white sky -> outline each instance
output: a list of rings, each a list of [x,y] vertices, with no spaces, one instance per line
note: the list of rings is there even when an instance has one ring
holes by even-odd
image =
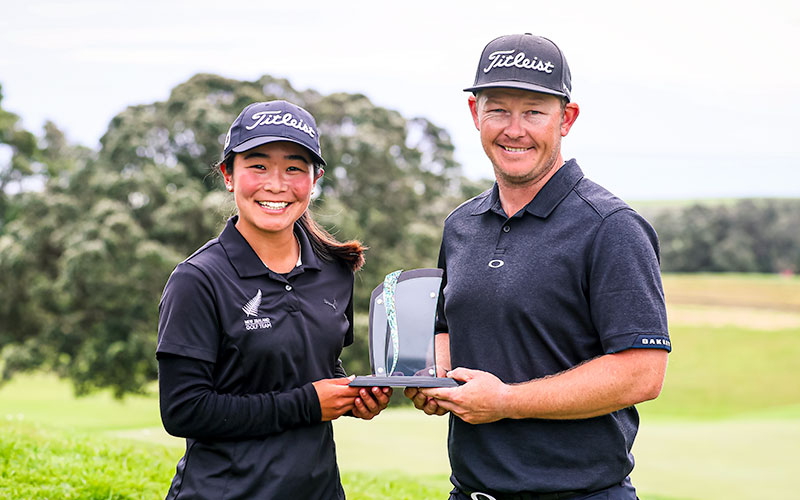
[[[586,175],[629,200],[755,196],[800,196],[800,143],[796,118],[800,109],[800,70],[795,58],[800,45],[800,3],[791,0],[731,1],[675,0],[671,2],[617,1],[417,1],[394,2],[362,1],[252,2],[140,0],[135,2],[107,0],[0,0],[0,83],[3,87],[3,107],[21,116],[27,129],[39,134],[45,118],[54,121],[72,140],[95,148],[110,119],[127,106],[165,100],[173,87],[201,71],[250,81],[264,74],[287,78],[296,88],[364,93],[381,106],[399,110],[405,117],[424,116],[451,132],[458,160],[471,178],[493,175],[473,127],[462,89],[472,83],[481,50],[488,41],[502,34],[530,32],[552,38],[567,55],[573,77],[573,100],[581,106],[581,116],[563,144],[565,158],[577,157]]]

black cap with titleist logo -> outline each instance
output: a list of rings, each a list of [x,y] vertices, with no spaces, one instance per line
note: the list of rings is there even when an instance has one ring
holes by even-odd
[[[483,89],[496,87],[520,89],[562,96],[570,101],[571,85],[571,75],[565,56],[555,43],[546,38],[526,33],[498,37],[487,44],[482,53],[473,86],[463,90],[475,93]]]
[[[287,141],[295,143],[306,148],[312,154],[314,164],[326,165],[321,155],[318,129],[314,117],[304,109],[298,106],[283,100],[276,101],[258,102],[248,105],[233,122],[226,137],[222,159],[226,158],[231,152],[239,153],[270,142]]]

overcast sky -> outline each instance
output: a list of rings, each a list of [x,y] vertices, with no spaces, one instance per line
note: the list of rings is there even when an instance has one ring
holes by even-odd
[[[612,1],[453,1],[358,2],[182,1],[45,0],[3,1],[0,10],[0,83],[3,87],[3,107],[21,116],[25,127],[38,134],[45,119],[53,120],[73,141],[96,148],[111,118],[127,106],[165,100],[174,86],[202,71],[251,81],[265,74],[287,78],[296,88],[365,93],[376,104],[400,111],[405,117],[424,116],[451,133],[459,162],[469,177],[491,177],[492,173],[471,120],[462,89],[472,83],[481,50],[488,41],[502,34],[530,32],[552,38],[566,54],[573,75],[573,100],[582,107],[578,121],[563,144],[565,158],[576,157],[587,175],[628,200],[763,196],[800,196],[800,128],[796,122],[800,106],[800,70],[795,58],[800,45],[800,8],[795,0],[751,2],[676,0],[670,2]]]

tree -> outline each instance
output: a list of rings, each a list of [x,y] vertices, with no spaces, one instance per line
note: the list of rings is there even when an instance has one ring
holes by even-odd
[[[800,271],[800,234],[796,229],[800,223],[800,200],[760,199],[742,199],[724,203],[697,203],[687,207],[679,207],[651,215],[650,219],[660,237],[662,270],[670,272],[748,272],[771,273]]]
[[[286,80],[265,76],[253,82],[242,82],[202,73],[175,87],[166,102],[130,107],[113,119],[101,142],[100,160],[113,164],[116,171],[134,171],[149,162],[167,170],[182,164],[190,176],[202,182],[207,190],[212,191],[222,186],[209,168],[219,157],[228,127],[241,109],[251,102],[278,99],[286,99],[306,108],[315,116],[321,135],[322,152],[328,164],[313,211],[321,224],[342,239],[359,238],[370,247],[361,279],[367,286],[358,288],[358,302],[363,309],[367,303],[370,284],[378,284],[385,274],[401,263],[407,268],[434,265],[438,249],[441,222],[448,212],[463,200],[461,172],[452,156],[453,147],[447,132],[423,118],[405,119],[398,112],[375,106],[364,95],[341,93],[324,96],[312,90],[297,91]]]
[[[312,90],[297,91],[285,80],[265,76],[253,82],[242,82],[213,75],[197,75],[174,89],[167,101],[129,107],[113,118],[97,152],[69,144],[54,124],[46,124],[40,152],[21,149],[20,160],[40,161],[45,179],[42,191],[21,193],[15,199],[20,209],[0,240],[0,285],[12,295],[0,305],[0,342],[4,345],[0,359],[5,378],[19,370],[45,366],[72,380],[79,394],[108,386],[119,396],[140,390],[156,376],[155,349],[158,302],[164,285],[173,267],[218,232],[235,207],[213,171],[229,126],[239,111],[251,102],[284,98],[304,107],[317,117],[327,169],[314,209],[317,219],[340,239],[362,238],[369,247],[366,266],[357,279],[357,346],[346,351],[345,364],[352,370],[366,371],[366,310],[369,293],[391,269],[435,266],[442,221],[449,211],[480,187],[461,179],[448,134],[423,118],[405,119],[398,112],[375,106],[364,95],[340,93],[324,96]]]
[[[0,84],[0,234],[2,234],[5,224],[12,216],[9,197],[11,193],[23,191],[24,180],[37,173],[38,168],[37,159],[38,150],[35,136],[21,127],[18,115],[2,109],[3,92]]]

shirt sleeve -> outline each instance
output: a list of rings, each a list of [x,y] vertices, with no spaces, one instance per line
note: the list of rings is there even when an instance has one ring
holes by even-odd
[[[212,286],[209,279],[198,269],[191,264],[181,263],[174,270],[167,282],[159,306],[159,314],[157,354],[172,354],[211,362],[215,362],[220,341],[220,322]]]
[[[297,427],[321,422],[321,410],[316,392],[311,383],[288,391],[246,395],[220,394],[214,390],[213,380],[214,364],[204,360],[161,353],[158,357],[160,410],[163,424],[168,433],[175,436],[199,439],[230,439],[257,438]]]
[[[668,332],[665,302],[660,273],[658,239],[654,230],[645,219],[632,210],[624,209],[609,215],[600,226],[594,240],[590,254],[589,290],[592,320],[599,334],[605,353],[612,353],[631,348],[658,348],[671,350]]]

